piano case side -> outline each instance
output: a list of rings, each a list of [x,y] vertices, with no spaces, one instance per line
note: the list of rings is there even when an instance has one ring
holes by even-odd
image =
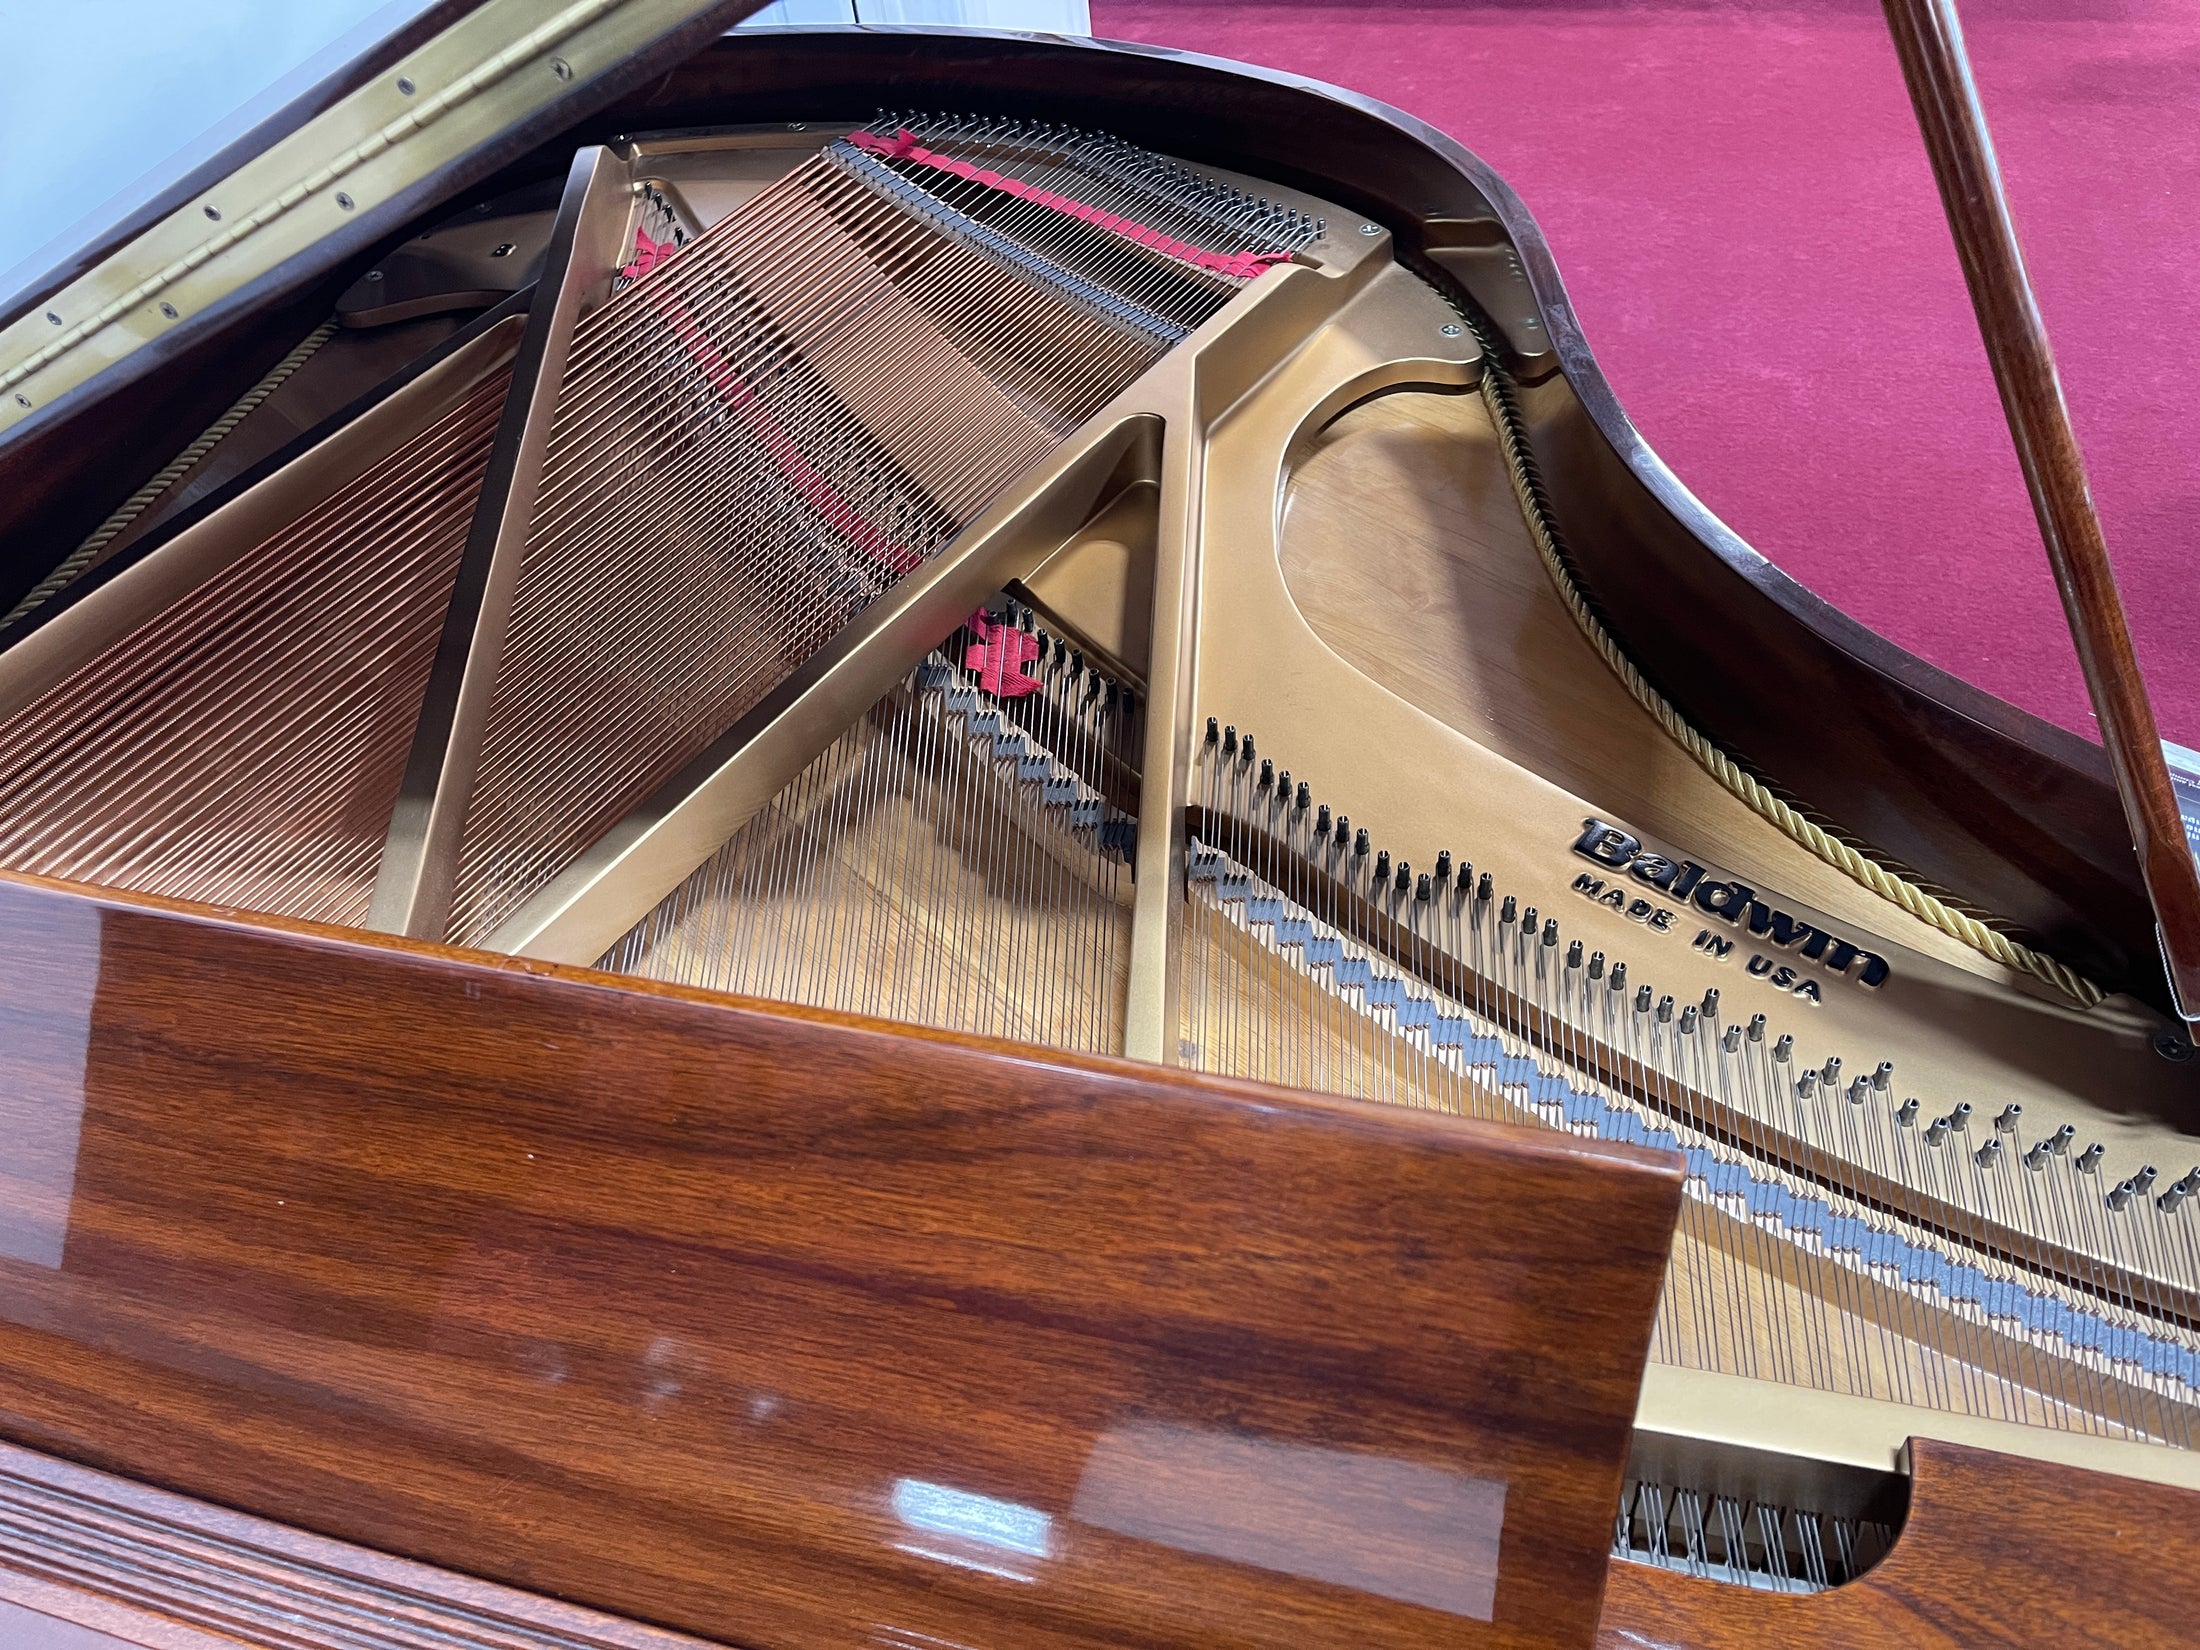
[[[1620,1474],[1680,1188],[1676,1161],[1620,1147],[661,988],[6,877],[0,896],[0,1436],[19,1445],[410,1558],[711,1638],[795,1646],[860,1642],[873,1623],[966,1645],[982,1623],[999,1644],[1584,1645],[1593,1631]]]

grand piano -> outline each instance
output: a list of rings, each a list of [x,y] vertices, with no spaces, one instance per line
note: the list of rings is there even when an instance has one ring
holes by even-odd
[[[750,0],[444,0],[42,278],[0,320],[0,1644],[27,1650],[674,1650],[678,1647],[2124,1645],[2188,1643],[2200,1493],[2200,889],[1946,0],[1886,2],[2108,741],[2097,748],[1937,671],[1812,598],[1701,507],[1634,432],[1579,332],[1544,238],[1506,184],[1453,139],[1355,94],[1235,63],[1076,39],[893,29],[726,32]]]

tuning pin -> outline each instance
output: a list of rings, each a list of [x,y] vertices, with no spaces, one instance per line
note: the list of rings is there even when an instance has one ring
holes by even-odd
[[[1537,931],[1539,924],[1539,914],[1536,907],[1531,906],[1526,909],[1522,919],[1523,932],[1532,934]]]
[[[1588,964],[1587,977],[1593,981],[1602,977],[1605,970],[1605,954],[1599,950],[1591,954]]]
[[[2023,1109],[2021,1104],[2012,1102],[2006,1105],[1994,1120],[1994,1126],[1997,1133],[2012,1134],[2017,1130]]]
[[[1240,760],[1249,766],[1256,756],[1255,741],[1252,734],[1248,733],[1243,736],[1240,749]]]
[[[1480,875],[1476,888],[1475,896],[1478,903],[1487,904],[1493,899],[1493,879],[1489,873],[1485,872]]]
[[[1415,889],[1415,897],[1416,903],[1426,903],[1431,900],[1433,889],[1432,880],[1426,873],[1419,877]]]
[[[1274,785],[1275,771],[1272,761],[1263,760],[1256,788],[1264,791]],[[1250,740],[1246,746],[1250,751]]]
[[[2100,1162],[2105,1156],[2105,1147],[2096,1142],[2084,1149],[2074,1161],[2074,1166],[2080,1173],[2093,1174],[2097,1172]]]
[[[1278,773],[1276,783],[1277,794],[1280,799],[1288,796],[1292,788],[1292,780],[1289,770],[1283,770]]]
[[[1829,1092],[1838,1092],[1840,1088],[1842,1061],[1837,1057],[1827,1059],[1821,1071],[1821,1080]]]
[[[1234,755],[1238,748],[1238,731],[1233,724],[1224,729],[1221,749],[1224,756]],[[1079,655],[1077,668],[1081,670],[1081,655]]]
[[[1316,819],[1315,832],[1316,838],[1326,838],[1331,831],[1331,809],[1325,804],[1319,807]]]
[[[1623,962],[1613,964],[1609,985],[1610,990],[1623,993],[1627,985],[1627,965]]]
[[[1815,1097],[1821,1073],[1814,1069],[1805,1068],[1796,1079],[1796,1087],[1797,1097],[1802,1100],[1809,1100]]]
[[[2024,1153],[2023,1161],[2028,1170],[2041,1171],[2051,1159],[2053,1155],[2045,1142],[2039,1142]]]
[[[1670,1024],[1674,1016],[1674,999],[1670,996],[1663,996],[1658,1001],[1656,1007],[1656,1018],[1659,1024]]]
[[[1914,1127],[1917,1119],[1921,1112],[1921,1102],[1914,1097],[1906,1099],[1897,1109],[1894,1115],[1897,1126],[1905,1128]]]
[[[1546,948],[1555,948],[1559,938],[1559,926],[1556,919],[1546,919],[1542,928],[1541,945]]]
[[[2075,1125],[2065,1124],[2060,1126],[2048,1141],[2049,1149],[2057,1155],[2066,1155],[2076,1133]]]
[[[2003,1142],[1999,1136],[1991,1136],[1973,1153],[1975,1163],[1982,1169],[1991,1169],[1997,1166],[2002,1154]]]
[[[1948,1120],[1953,1129],[1960,1132],[1967,1129],[1974,1107],[1968,1102],[1961,1102],[1950,1112]]]
[[[1945,1139],[1950,1130],[1950,1122],[1946,1117],[1935,1120],[1926,1130],[1924,1138],[1928,1145],[1937,1146]]]
[[[1654,995],[1649,985],[1643,985],[1638,989],[1634,1001],[1634,1012],[1638,1014],[1647,1014],[1651,1011]]]
[[[2112,1211],[2121,1212],[2130,1204],[2136,1190],[2134,1183],[2126,1179],[2113,1188],[2106,1196],[2107,1207]]]
[[[1311,804],[1311,797],[1310,786],[1305,782],[1301,781],[1297,787],[1295,798],[1295,810],[1304,813]]]
[[[2143,1166],[2131,1181],[2134,1192],[2141,1196],[2148,1195],[2158,1178],[2158,1171],[2154,1165],[2148,1164]]]
[[[1679,1035],[1693,1035],[1697,1029],[1698,1010],[1693,1004],[1682,1009],[1677,1030]],[[1661,1005],[1661,1017],[1663,1017],[1663,1005]],[[1668,1003],[1672,1000],[1667,998]]]
[[[1440,888],[1448,884],[1452,875],[1453,857],[1449,849],[1440,851],[1435,867],[1434,878],[1436,886]]]
[[[1746,1028],[1747,1039],[1753,1043],[1761,1043],[1765,1037],[1767,1025],[1766,1017],[1762,1013],[1753,1015]]]
[[[1578,940],[1570,942],[1566,958],[1566,966],[1569,971],[1582,968],[1584,959],[1584,945]]]
[[[1892,1061],[1881,1061],[1872,1074],[1872,1086],[1876,1091],[1884,1094],[1891,1090],[1891,1078],[1894,1067]]]
[[[1378,852],[1373,873],[1374,881],[1379,885],[1388,881],[1390,874],[1390,854],[1386,850]]]
[[[1408,892],[1412,884],[1412,875],[1410,865],[1405,862],[1400,862],[1394,875],[1393,892],[1401,897]]]
[[[1729,1055],[1737,1054],[1741,1046],[1743,1037],[1742,1027],[1730,1026],[1724,1032],[1721,1045],[1723,1052]]]
[[[1847,1098],[1852,1105],[1861,1105],[1872,1092],[1869,1079],[1860,1075],[1851,1081],[1847,1093]]]
[[[1779,1064],[1787,1064],[1792,1061],[1793,1039],[1788,1035],[1782,1035],[1776,1040],[1773,1050],[1773,1060]]]
[[[1517,921],[1518,909],[1515,897],[1509,895],[1504,898],[1501,906],[1499,920],[1501,924],[1509,925]]]
[[[1354,838],[1354,858],[1366,858],[1370,848],[1370,842],[1369,833],[1364,828],[1357,831]]]
[[[1719,1011],[1720,993],[1717,987],[1706,989],[1700,1008],[1702,1018],[1708,1021],[1716,1020]]]

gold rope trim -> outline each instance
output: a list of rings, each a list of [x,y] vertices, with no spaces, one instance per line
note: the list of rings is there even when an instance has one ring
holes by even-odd
[[[2054,958],[2016,942],[1893,871],[1859,848],[1809,819],[1695,727],[1649,683],[1602,623],[1575,579],[1539,473],[1523,436],[1524,422],[1513,397],[1513,387],[1480,325],[1474,326],[1484,350],[1483,394],[1495,425],[1515,494],[1546,570],[1578,628],[1635,699],[1684,750],[1725,789],[1818,858],[1923,921],[2007,967],[2049,982],[2087,1009],[2103,1000],[2103,989]]]
[[[181,453],[118,507],[96,530],[15,605],[0,622],[1,628],[37,609],[89,567],[104,548],[175,485],[325,344],[338,328],[333,318],[316,329]]]

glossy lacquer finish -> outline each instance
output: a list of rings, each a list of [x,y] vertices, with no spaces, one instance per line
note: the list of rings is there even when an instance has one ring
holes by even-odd
[[[0,1432],[18,1443],[392,1552],[745,1646],[1587,1644],[1594,1630],[1613,1504],[1679,1185],[1674,1162],[1624,1150],[941,1036],[924,1037],[301,930],[267,929],[9,878],[0,897]]]

